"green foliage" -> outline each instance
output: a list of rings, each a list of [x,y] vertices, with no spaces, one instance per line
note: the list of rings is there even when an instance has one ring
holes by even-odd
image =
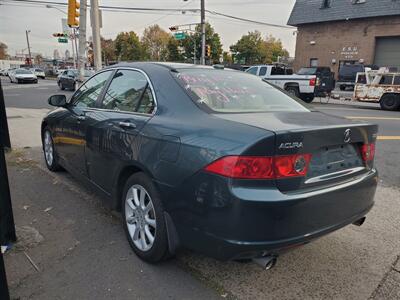
[[[116,55],[120,61],[139,61],[143,59],[144,55],[144,50],[136,33],[132,31],[128,32],[122,32],[118,34],[115,40],[115,51]]]
[[[262,37],[260,31],[254,31],[242,36],[237,42],[237,43],[231,46],[230,49],[234,57],[234,61],[238,63],[249,64],[267,64],[279,61],[278,60],[278,57],[288,57],[289,55],[288,51],[284,49],[281,40],[275,38],[270,35],[264,39]]]
[[[171,35],[164,30],[158,25],[152,25],[145,29],[141,41],[145,54],[146,58],[155,61],[166,61],[168,57],[168,46],[171,36]]]
[[[116,50],[115,46],[115,42],[111,39],[106,39],[102,37],[101,38],[101,45],[102,59],[103,59],[105,64],[108,65],[109,63],[117,60]]]
[[[167,46],[167,61],[176,62],[183,62],[185,59],[184,55],[179,51],[180,44],[175,38],[171,36],[169,39]]]

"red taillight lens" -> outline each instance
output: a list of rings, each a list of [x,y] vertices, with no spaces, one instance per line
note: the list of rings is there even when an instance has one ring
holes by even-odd
[[[260,157],[238,156],[230,156],[224,157],[212,163],[205,168],[206,171],[232,178],[243,179],[267,179],[284,178],[298,176],[306,176],[311,156],[310,154],[302,154],[300,155],[281,156],[273,157]]]
[[[374,160],[375,154],[375,144],[371,143],[373,144],[365,144],[361,146],[361,153],[363,161],[367,162],[372,161]]]
[[[275,161],[274,165],[275,169],[275,174],[276,178],[283,178],[299,176],[306,176],[308,168],[311,158],[311,154],[300,154],[302,155],[279,156],[275,157]]]
[[[315,86],[316,84],[316,78],[312,78],[311,80],[310,78],[309,85],[311,86]]]
[[[216,161],[207,166],[204,170],[224,176],[233,178],[244,179],[269,179],[273,178],[272,157],[256,157],[234,156],[227,156]]]

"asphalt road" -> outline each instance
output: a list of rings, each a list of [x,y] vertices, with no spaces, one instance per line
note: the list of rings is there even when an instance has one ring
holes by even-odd
[[[31,270],[16,271],[15,277],[23,279],[15,284],[14,294],[29,298],[29,292],[41,287],[35,298],[56,298],[63,292],[63,298],[93,295],[100,299],[134,297],[134,289],[140,289],[139,297],[144,299],[187,298],[199,298],[208,299],[219,295],[243,299],[399,299],[400,273],[400,219],[399,191],[400,185],[399,165],[400,139],[400,112],[385,112],[373,106],[344,104],[320,104],[316,100],[314,106],[323,112],[348,118],[376,123],[380,126],[376,163],[382,178],[376,196],[376,204],[362,227],[350,226],[282,256],[274,269],[266,273],[256,265],[233,262],[220,262],[190,252],[178,255],[175,259],[162,266],[150,266],[137,259],[128,248],[118,221],[100,209],[100,199],[85,188],[67,173],[54,174],[45,170],[40,147],[40,139],[30,142],[23,138],[29,135],[39,138],[41,114],[48,108],[47,99],[51,94],[60,93],[55,81],[41,81],[36,85],[23,85],[9,84],[6,79],[4,87],[6,105],[8,109],[10,129],[13,135],[18,135],[19,147],[32,146],[26,152],[38,165],[42,173],[35,170],[28,164],[10,168],[12,189],[16,205],[16,216],[19,223],[37,227],[43,234],[46,241],[29,252],[42,269],[51,273],[37,275]],[[25,258],[17,253],[14,260],[16,265]],[[205,280],[207,285],[197,282],[196,277]],[[51,211],[44,213],[51,206]]]

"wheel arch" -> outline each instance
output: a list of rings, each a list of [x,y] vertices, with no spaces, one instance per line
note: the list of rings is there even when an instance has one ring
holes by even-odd
[[[299,88],[299,83],[295,82],[287,82],[289,83],[285,83],[284,88],[285,89],[290,87],[294,87]]]

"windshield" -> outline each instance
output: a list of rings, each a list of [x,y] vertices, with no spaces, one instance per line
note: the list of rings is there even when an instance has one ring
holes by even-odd
[[[265,82],[258,77],[241,72],[221,70],[203,69],[184,69],[177,73],[173,73],[193,97],[196,102],[200,107],[204,106],[215,112],[228,113],[257,112],[286,111],[308,111],[308,109],[289,96]]]
[[[302,68],[296,73],[299,75],[315,75],[317,71],[317,68]]]
[[[84,70],[84,77],[91,77],[94,73],[94,71],[86,70]]]
[[[21,69],[19,69],[14,72],[17,74],[32,74],[32,72],[27,70]]]

